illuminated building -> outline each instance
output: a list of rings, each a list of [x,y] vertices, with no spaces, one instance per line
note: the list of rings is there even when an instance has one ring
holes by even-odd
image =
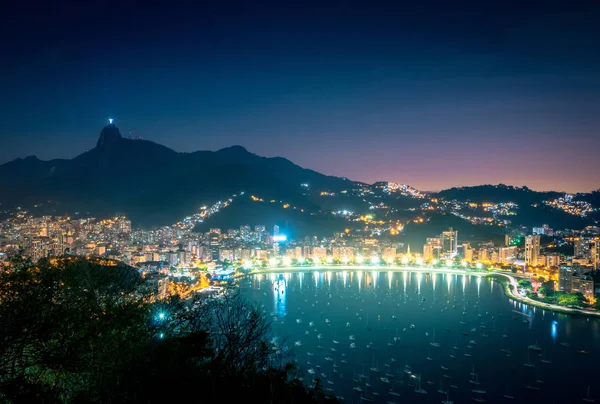
[[[219,260],[219,249],[221,244],[220,241],[220,230],[218,229],[212,229],[209,233],[209,241],[210,253],[210,257],[212,261],[216,261]],[[218,232],[216,231],[212,231],[214,230],[218,230]]]
[[[498,262],[505,264],[511,263],[515,261],[517,258],[518,249],[517,246],[512,246],[510,247],[503,247],[499,248],[498,253]]]
[[[586,256],[586,252],[588,248],[588,241],[580,237],[578,237],[573,240],[574,242],[574,257],[578,258],[582,258]]]
[[[378,246],[379,241],[377,239],[373,238],[368,238],[363,241],[362,246],[362,256],[368,258],[366,259],[370,259],[371,256],[378,255],[379,251],[379,244]]]
[[[313,259],[317,259],[323,261],[325,261],[327,257],[327,249],[323,247],[314,247],[312,251],[312,257]]]
[[[451,227],[448,231],[444,231],[441,236],[443,243],[443,254],[446,255],[453,256],[457,254],[458,240],[458,231],[454,231]]]
[[[526,237],[525,242],[525,264],[528,266],[533,266],[537,265],[538,261],[538,257],[540,253],[540,235],[531,235]]]
[[[440,259],[443,254],[443,243],[444,243],[442,238],[427,238],[423,250],[423,260]]]
[[[487,248],[481,248],[478,253],[478,260],[481,261],[488,261],[490,260],[490,256],[489,249]]]
[[[600,241],[599,239],[595,239],[592,244],[591,253],[592,251],[591,259],[592,257],[592,265],[594,269],[595,272],[599,269],[600,261]]]
[[[388,261],[386,260],[390,259],[394,261],[396,260],[397,252],[397,248],[395,247],[386,247],[383,251],[382,257],[384,261]]]
[[[594,297],[594,281],[591,277],[578,272],[584,272],[584,268],[577,267],[561,266],[559,269],[558,286],[558,290],[567,293],[582,293],[587,298]]]

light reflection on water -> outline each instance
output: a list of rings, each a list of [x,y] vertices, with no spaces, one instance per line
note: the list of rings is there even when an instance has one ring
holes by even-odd
[[[495,287],[493,280],[476,276],[475,282],[469,282],[466,275],[383,272],[315,272],[257,275],[249,277],[251,287],[241,287],[244,294],[265,305],[265,312],[274,312],[278,318],[272,325],[273,333],[283,340],[302,341],[302,346],[294,346],[301,375],[308,382],[307,352],[313,353],[312,366],[319,365],[330,381],[336,394],[345,396],[348,402],[355,402],[353,372],[361,373],[363,365],[373,388],[382,394],[375,402],[387,402],[386,393],[390,388],[402,395],[396,401],[413,402],[417,399],[402,371],[406,361],[422,376],[422,388],[429,391],[429,395],[418,397],[420,402],[440,402],[437,392],[441,380],[444,387],[454,383],[459,388],[451,391],[451,400],[458,402],[471,402],[470,372],[475,365],[481,386],[488,391],[487,402],[500,402],[508,384],[516,402],[572,402],[573,397],[583,397],[588,384],[592,385],[591,396],[600,397],[600,391],[594,394],[595,374],[584,370],[593,368],[594,354],[600,354],[600,322],[546,311],[510,300],[504,294],[503,287]],[[386,364],[395,378],[388,386],[369,370],[375,360],[383,370]],[[535,343],[543,348],[544,358],[531,354],[535,369],[527,369],[523,365],[527,360],[527,346]],[[538,392],[528,391],[525,386],[543,380]],[[453,381],[444,381],[441,366],[449,368]],[[431,348],[429,344],[433,329],[440,348]],[[324,360],[327,355],[333,358],[340,374],[333,372],[332,363]],[[350,349],[349,334],[355,336],[356,348]],[[335,351],[330,351],[333,337],[340,342]],[[317,348],[317,334],[322,334],[322,351]],[[458,344],[460,350],[455,352],[456,359],[449,358],[453,347]],[[581,349],[593,352],[590,356],[576,354]],[[303,282],[305,276],[314,276],[314,282]],[[512,355],[508,358],[500,349],[509,349]],[[539,361],[546,358],[553,364],[545,365]],[[437,284],[446,278],[447,288]],[[308,327],[309,321],[315,321],[314,330]],[[272,298],[264,294],[271,287]],[[468,348],[470,339],[478,344]],[[569,342],[569,347],[560,346],[560,342]],[[395,365],[390,362],[391,357],[398,359]],[[458,324],[464,316],[465,326]],[[302,319],[299,325],[291,319]],[[326,284],[320,276],[327,276]],[[410,324],[415,324],[415,330],[411,330]]]

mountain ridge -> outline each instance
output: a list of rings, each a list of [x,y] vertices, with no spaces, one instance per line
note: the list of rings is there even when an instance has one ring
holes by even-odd
[[[82,212],[98,215],[124,214],[132,218],[135,224],[152,227],[175,222],[197,211],[200,206],[222,200],[242,191],[260,198],[282,200],[310,212],[346,209],[363,211],[369,209],[369,204],[384,201],[398,212],[414,210],[423,202],[408,195],[384,194],[386,182],[367,183],[323,174],[297,165],[285,157],[264,157],[249,151],[242,145],[234,145],[214,151],[204,150],[182,153],[149,140],[123,138],[114,123],[102,129],[95,147],[69,159],[42,160],[35,156],[15,159],[0,165],[0,175],[3,179],[4,192],[0,193],[0,203],[5,207],[42,205],[44,214],[59,214]],[[543,202],[561,197],[565,193],[554,191],[534,191],[525,186],[519,187],[503,184],[455,187],[427,194],[427,198],[493,203],[516,202],[522,214],[528,217],[522,222],[527,224],[557,220],[556,224],[574,223],[584,225],[560,212],[544,206]],[[575,194],[575,199],[589,201],[598,206],[600,192]]]

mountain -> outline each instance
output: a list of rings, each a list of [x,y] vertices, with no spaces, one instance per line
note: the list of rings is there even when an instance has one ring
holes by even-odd
[[[527,187],[517,187],[501,184],[496,185],[484,185],[464,187],[457,187],[443,190],[434,194],[435,196],[449,200],[471,201],[479,203],[484,202],[496,203],[509,202],[514,202],[520,205],[529,205],[542,202],[543,201],[557,198],[565,194],[564,193],[552,191],[544,192],[533,191]]]
[[[241,146],[234,146],[215,151],[178,152],[150,141],[123,138],[115,125],[111,123],[102,130],[94,148],[72,159],[41,160],[34,156],[14,160],[0,166],[1,189],[0,202],[2,210],[17,206],[28,208],[35,206],[34,214],[62,214],[87,213],[99,217],[124,214],[131,218],[136,226],[150,227],[171,224],[199,211],[199,207],[228,199],[234,194],[238,196],[230,206],[207,219],[198,229],[202,231],[210,227],[233,228],[243,224],[276,224],[297,235],[330,234],[355,224],[327,212],[336,211],[372,216],[380,220],[405,223],[419,216],[431,217],[427,224],[407,227],[404,233],[413,233],[416,242],[450,225],[478,239],[495,238],[499,230],[488,226],[473,228],[468,220],[442,213],[459,212],[464,217],[488,217],[493,214],[480,206],[472,208],[464,202],[489,203],[513,202],[519,205],[505,219],[516,225],[531,227],[547,224],[556,229],[580,229],[600,221],[600,210],[591,210],[585,217],[569,214],[566,210],[544,203],[565,196],[562,192],[538,192],[525,187],[516,187],[503,184],[453,188],[425,195],[410,186],[383,182],[367,184],[322,174],[298,166],[283,157],[267,158],[251,153]],[[572,202],[590,203],[596,209],[600,204],[600,191],[574,195]],[[448,201],[443,209],[431,211],[426,207],[431,198]]]
[[[216,151],[199,151],[191,153],[181,153],[147,140],[135,140],[123,138],[115,124],[110,124],[103,129],[97,142],[96,147],[72,159],[43,161],[34,156],[14,160],[0,166],[0,175],[4,180],[0,201],[5,206],[29,206],[43,204],[47,213],[63,213],[86,212],[95,215],[107,215],[121,213],[131,217],[135,224],[149,226],[169,224],[197,211],[200,205],[215,202],[241,191],[265,199],[283,199],[311,212],[319,207],[310,199],[308,189],[313,193],[322,190],[338,191],[352,185],[350,180],[324,175],[298,166],[283,158],[264,158],[249,152],[241,146],[234,146]]]
[[[515,225],[521,225],[529,228],[546,224],[555,229],[582,229],[589,225],[595,224],[599,217],[597,210],[584,217],[571,214],[559,209],[546,205],[544,201],[551,201],[565,196],[565,192],[547,191],[534,191],[525,186],[521,187],[499,184],[497,185],[486,185],[452,188],[435,193],[431,196],[451,201],[456,200],[461,202],[490,203],[501,203],[512,202],[518,204],[515,216],[506,216]],[[599,192],[575,194],[574,199],[591,203],[594,208],[600,206]]]

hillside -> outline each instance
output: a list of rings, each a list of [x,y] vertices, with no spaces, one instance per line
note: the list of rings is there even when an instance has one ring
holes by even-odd
[[[200,205],[222,199],[241,191],[266,198],[285,199],[304,209],[314,210],[318,207],[306,197],[306,188],[300,184],[309,184],[312,190],[339,190],[349,185],[350,181],[335,177],[326,176],[298,166],[283,158],[264,158],[249,152],[241,146],[235,146],[216,151],[200,151],[192,153],[179,153],[151,141],[124,139],[114,124],[103,129],[95,148],[70,160],[58,160],[42,161],[33,156],[23,159],[17,159],[0,166],[0,176],[5,179],[3,191],[0,195],[0,202],[5,206],[28,206],[44,204],[50,211],[42,213],[57,213],[88,212],[95,215],[105,215],[120,213],[130,216],[136,225],[153,226],[168,224],[196,211]]]

